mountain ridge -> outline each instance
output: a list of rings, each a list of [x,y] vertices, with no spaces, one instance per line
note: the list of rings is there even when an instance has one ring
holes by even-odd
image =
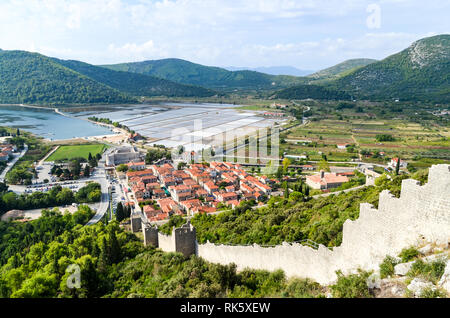
[[[2,50],[0,53],[0,72],[2,80],[0,83],[0,103],[60,104],[117,103],[131,103],[137,100],[117,90],[95,81],[90,78],[85,76],[54,62],[51,58],[45,56],[38,53],[33,53],[22,51],[6,51]]]
[[[342,76],[344,72],[345,73],[349,72],[358,68],[363,67],[372,63],[377,62],[377,60],[373,59],[361,58],[356,59],[350,59],[342,62],[330,67],[324,69],[309,75],[306,77],[316,80],[325,80],[334,78]]]
[[[146,75],[114,71],[75,60],[62,60],[35,53],[17,50],[6,51],[0,49],[0,103],[9,104],[70,104],[133,103],[138,102],[138,97],[144,96],[191,97],[215,96],[217,93],[211,90],[199,87],[184,85]]]
[[[231,66],[229,67],[224,67],[226,70],[231,71],[247,70],[254,71],[261,73],[264,73],[270,75],[283,75],[300,77],[307,76],[315,72],[311,70],[306,70],[295,68],[297,67],[289,66],[279,66],[261,67],[257,67],[253,68],[249,67],[235,67]]]
[[[355,70],[333,82],[330,86],[336,89],[345,91],[360,98],[375,99],[389,99],[416,100],[444,102],[450,102],[450,35],[439,35],[418,40],[414,42],[407,48],[382,60]]]
[[[345,93],[355,98],[378,101],[400,99],[399,100],[450,103],[450,35],[444,34],[418,40],[402,51],[391,55],[382,60],[374,62],[362,67],[358,67],[333,78],[309,81],[307,84],[319,85],[331,91]],[[283,96],[287,98],[299,97],[308,98],[311,97],[300,92],[306,92],[302,84],[278,92],[273,96]]]
[[[214,91],[196,86],[180,84],[170,81],[152,76],[142,74],[111,70],[79,61],[73,60],[64,60],[54,59],[59,63],[73,70],[111,87],[135,96],[154,96],[183,97],[208,97],[217,94]]]
[[[117,64],[101,65],[103,67],[118,71],[123,71],[155,76],[179,83],[183,84],[196,85],[212,89],[233,89],[237,88],[248,89],[270,89],[288,87],[294,84],[303,82],[303,79],[298,77],[281,75],[276,76],[247,70],[239,71],[229,71],[224,68],[203,65],[180,59],[172,58],[167,59],[155,60]]]

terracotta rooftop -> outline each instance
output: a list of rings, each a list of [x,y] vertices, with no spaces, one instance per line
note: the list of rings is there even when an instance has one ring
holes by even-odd
[[[315,183],[319,183],[323,185],[330,183],[344,183],[349,181],[349,179],[345,176],[339,176],[334,173],[325,173],[324,178],[321,178],[320,174],[305,177]]]
[[[128,178],[136,177],[140,177],[148,175],[153,175],[153,170],[147,169],[139,171],[130,171],[126,174]]]

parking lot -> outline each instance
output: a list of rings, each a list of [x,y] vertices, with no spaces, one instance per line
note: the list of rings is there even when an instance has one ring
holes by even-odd
[[[112,201],[113,211],[115,211],[118,203],[120,202],[124,205],[127,201],[127,197],[124,191],[121,183],[115,178],[111,180],[111,193]]]
[[[35,192],[46,192],[50,191],[53,187],[58,186],[58,185],[63,187],[64,188],[68,188],[76,192],[81,188],[85,186],[88,180],[85,180],[81,181],[71,181],[59,182],[44,184],[38,184],[26,186],[24,193],[28,193],[29,194]]]

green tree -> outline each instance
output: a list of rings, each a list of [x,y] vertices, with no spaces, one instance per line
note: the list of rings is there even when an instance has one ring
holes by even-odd
[[[88,161],[90,167],[93,168],[97,167],[98,166],[98,162],[96,158],[94,156],[92,159]]]
[[[284,198],[288,199],[289,197],[289,189],[288,182],[284,182]]]
[[[89,165],[85,165],[84,172],[84,177],[86,177],[86,178],[90,177],[90,169]]]
[[[89,202],[93,203],[95,202],[99,202],[101,200],[101,196],[102,194],[100,188],[89,193],[87,197],[88,201]]]
[[[303,193],[295,191],[291,193],[290,193],[289,197],[289,201],[296,202],[302,202],[304,200],[304,196]]]
[[[75,176],[79,176],[81,172],[81,166],[79,161],[77,160],[72,160],[69,165],[69,169],[71,173]]]
[[[124,208],[121,202],[120,201],[117,205],[116,212],[116,220],[120,222],[125,219],[125,213]]]
[[[399,158],[398,156],[397,166],[396,164],[395,171],[395,175],[399,175],[401,160],[400,156]]]
[[[291,160],[288,158],[284,158],[282,164],[283,168],[283,172],[285,175],[288,171],[288,169],[291,164]]]
[[[309,197],[310,190],[309,186],[305,184],[304,188],[305,186],[304,193],[307,198],[308,197]]]
[[[58,205],[68,205],[74,202],[75,199],[74,196],[73,192],[69,189],[68,188],[64,188],[57,194],[56,199]]]
[[[30,278],[24,281],[21,288],[10,296],[13,298],[40,298],[51,297],[55,295],[57,290],[58,284],[56,274],[48,275],[47,273],[39,272]]]
[[[130,218],[131,216],[131,206],[129,205],[128,204],[124,210],[125,214],[125,219]]]
[[[126,164],[121,164],[115,169],[119,172],[127,172],[129,168]]]

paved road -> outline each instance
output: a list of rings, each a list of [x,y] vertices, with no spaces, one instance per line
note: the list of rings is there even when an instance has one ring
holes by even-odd
[[[95,224],[101,220],[104,215],[108,212],[110,200],[109,199],[109,190],[110,184],[106,177],[106,173],[104,167],[104,165],[99,163],[99,165],[96,170],[96,174],[93,179],[101,185],[101,190],[102,194],[101,197],[101,201],[96,213],[90,221],[85,225],[91,225]]]
[[[92,225],[98,223],[102,218],[109,210],[110,202],[109,192],[110,184],[106,176],[105,164],[106,156],[111,153],[114,149],[114,147],[111,147],[104,152],[102,158],[98,163],[98,167],[96,169],[94,178],[96,182],[97,182],[101,185],[101,189],[102,193],[100,205],[98,208],[96,213],[90,221],[85,225]]]
[[[55,151],[56,153],[56,150],[58,150],[60,146],[58,145],[59,146],[55,146],[50,152],[46,154],[46,156],[39,161],[38,166],[40,166],[44,164],[45,160],[51,156]]]
[[[383,168],[387,168],[388,166],[386,165],[374,163],[364,162],[342,162],[332,161],[328,161],[329,164],[349,164],[365,166],[375,166]],[[320,161],[306,161],[309,163],[320,163]]]
[[[17,161],[25,155],[28,150],[28,145],[25,144],[24,147],[23,151],[10,162],[7,165],[7,166],[0,175],[0,182],[4,182],[6,175],[12,168],[17,162]]]
[[[340,191],[326,193],[312,196],[313,199],[316,199],[321,197],[325,197],[329,196],[333,194],[337,195],[341,193],[346,193],[358,190],[366,187],[366,185],[361,185],[363,186],[360,186],[344,190]]]

